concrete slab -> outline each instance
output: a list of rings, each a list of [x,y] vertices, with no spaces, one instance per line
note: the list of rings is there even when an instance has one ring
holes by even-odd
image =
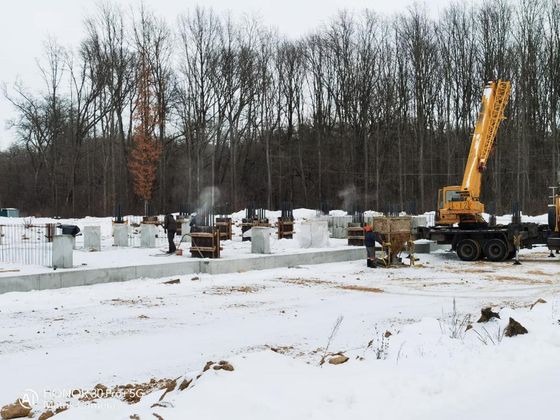
[[[18,292],[53,289],[131,280],[141,278],[155,278],[202,273],[213,274],[220,274],[285,267],[357,260],[365,258],[365,247],[350,247],[346,249],[322,250],[281,254],[255,255],[247,258],[231,259],[198,259],[190,258],[174,263],[168,263],[134,266],[103,268],[90,268],[58,269],[48,273],[19,275],[0,277],[0,293]]]

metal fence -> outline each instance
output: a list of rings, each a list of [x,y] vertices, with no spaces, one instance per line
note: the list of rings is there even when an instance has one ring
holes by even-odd
[[[53,237],[56,232],[56,224],[50,224],[36,225],[30,224],[11,224],[7,225],[0,225],[0,262],[11,263],[35,265],[52,266],[52,243]]]

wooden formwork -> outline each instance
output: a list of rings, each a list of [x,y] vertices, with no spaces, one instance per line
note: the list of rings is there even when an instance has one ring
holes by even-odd
[[[293,238],[294,231],[293,229],[294,225],[294,221],[293,218],[285,218],[279,217],[278,220],[277,225],[278,229],[277,231],[278,239],[284,239],[282,238],[291,239]]]
[[[246,237],[245,238],[244,233],[251,229],[253,227],[270,227],[270,224],[268,219],[267,218],[261,219],[256,218],[252,219],[243,218],[241,226],[242,230],[242,241],[250,241],[251,239],[250,237]]]
[[[250,241],[251,239],[250,237],[246,237],[244,234],[253,227],[253,219],[244,218],[243,217],[241,226],[242,234],[242,241]]]
[[[223,240],[231,240],[232,238],[232,219],[228,217],[217,217],[216,220],[215,224],[218,229],[220,233],[220,239]]]
[[[143,224],[152,224],[156,225],[160,224],[159,220],[157,216],[143,216],[142,221]]]
[[[214,226],[193,226],[190,234],[192,241],[190,251],[192,257],[203,258],[220,258],[220,253],[221,249],[220,244],[220,232],[218,228]]]
[[[348,223],[348,229],[347,227],[348,237],[348,246],[364,246],[364,229],[361,223]]]

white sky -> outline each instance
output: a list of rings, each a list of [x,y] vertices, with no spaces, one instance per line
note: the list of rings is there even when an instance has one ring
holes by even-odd
[[[38,87],[40,83],[35,60],[41,56],[43,42],[50,35],[64,46],[76,47],[82,37],[83,19],[94,11],[99,1],[93,0],[5,0],[1,3],[0,20],[0,83],[4,82],[10,87],[18,77],[31,89]],[[359,10],[368,8],[384,15],[405,10],[414,0],[206,0],[202,1],[176,0],[144,0],[145,4],[157,14],[167,19],[170,25],[174,25],[178,15],[194,7],[198,4],[212,8],[219,13],[231,12],[235,16],[246,14],[259,16],[265,25],[278,27],[280,33],[295,37],[306,34],[325,22],[340,9]],[[15,132],[6,129],[6,121],[14,117],[14,110],[0,93],[0,150],[14,141]],[[447,5],[450,0],[431,0],[425,2],[434,14]],[[127,8],[139,2],[134,0],[113,0]]]

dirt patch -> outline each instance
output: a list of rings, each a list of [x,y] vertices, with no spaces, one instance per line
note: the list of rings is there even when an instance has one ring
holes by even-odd
[[[486,276],[486,279],[492,281],[492,280],[497,281],[512,281],[527,284],[552,284],[552,280],[536,279],[530,279],[526,277],[515,276],[511,275],[495,275],[493,276]]]
[[[139,298],[125,299],[118,298],[102,301],[99,303],[108,305],[119,306],[123,305],[126,306],[136,306],[151,307],[160,306],[163,298],[155,298],[161,301],[159,302],[155,302],[149,299],[145,299],[138,297]]]
[[[354,285],[340,285],[342,286],[337,286],[337,288],[345,290],[359,291],[363,292],[376,293],[381,293],[385,292],[381,289],[373,287],[369,287]]]
[[[528,271],[527,274],[535,275],[546,276],[553,276],[553,274],[544,272],[541,270],[530,270],[532,271]]]
[[[305,286],[309,286],[326,285],[330,285],[334,284],[333,282],[324,280],[316,279],[310,278],[312,279],[300,278],[279,278],[276,280],[279,280],[285,283],[298,285]]]
[[[470,267],[467,272],[467,270],[463,267],[443,267],[441,268],[445,271],[456,273],[477,273],[475,274],[483,273],[492,273],[496,272],[496,270],[489,268],[484,268]]]
[[[346,285],[330,281],[311,278],[312,279],[300,278],[278,278],[277,280],[281,281],[285,283],[308,287],[317,286],[325,286],[340,289],[346,290],[366,292],[375,293],[382,293],[384,290],[377,288],[358,285]]]
[[[270,348],[273,352],[281,354],[287,354],[293,351],[294,350],[293,346],[281,346],[275,347],[266,345],[266,347]]]
[[[231,287],[215,287],[209,290],[203,292],[203,294],[216,295],[225,295],[237,293],[242,293],[246,294],[258,292],[260,290],[266,288],[263,286],[235,286]]]

